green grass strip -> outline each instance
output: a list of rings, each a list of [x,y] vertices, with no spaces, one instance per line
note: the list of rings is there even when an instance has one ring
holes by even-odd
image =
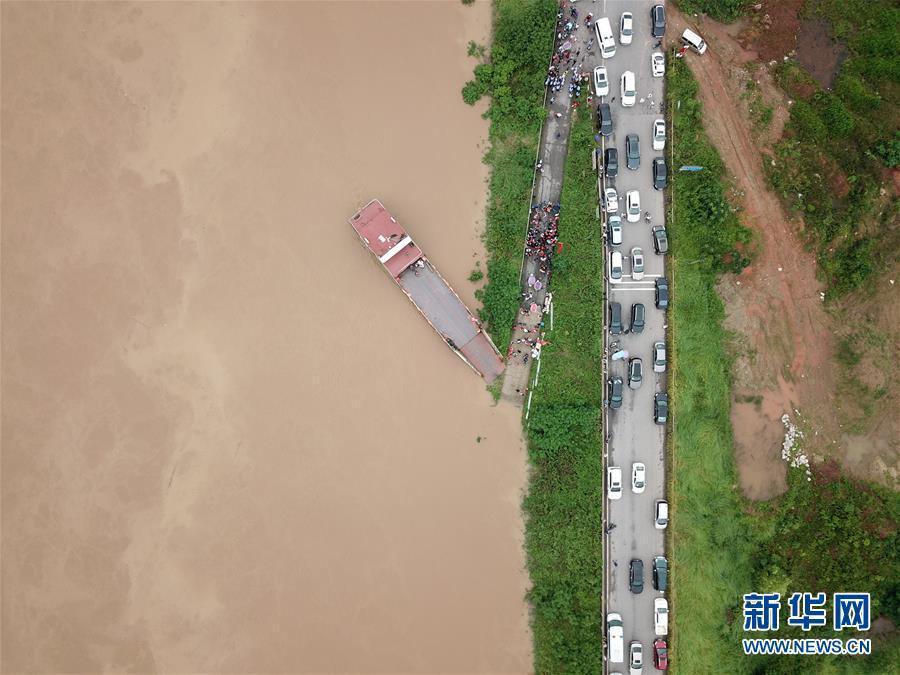
[[[528,429],[529,455],[532,467],[529,491],[525,501],[527,558],[533,586],[532,592],[535,671],[541,673],[598,673],[601,668],[601,591],[602,569],[601,512],[602,500],[600,416],[602,401],[601,377],[602,277],[603,240],[596,214],[596,175],[590,163],[594,145],[590,115],[586,113],[573,122],[565,171],[559,230],[564,252],[554,258],[554,273],[550,285],[554,298],[554,330],[547,335],[551,343],[543,348],[539,381],[534,393]]]

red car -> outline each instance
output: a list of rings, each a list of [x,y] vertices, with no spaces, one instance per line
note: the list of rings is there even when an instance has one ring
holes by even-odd
[[[663,671],[668,669],[668,658],[666,641],[662,639],[658,639],[653,642],[654,652],[654,664],[657,669]]]

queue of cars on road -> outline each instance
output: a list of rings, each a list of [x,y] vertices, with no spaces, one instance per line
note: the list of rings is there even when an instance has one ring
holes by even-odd
[[[603,65],[594,68],[593,86],[598,97],[597,115],[599,131],[606,143],[601,170],[607,179],[600,196],[606,222],[606,240],[609,247],[608,270],[610,284],[645,281],[645,250],[640,246],[631,247],[628,259],[618,249],[623,243],[623,219],[628,224],[639,223],[642,215],[641,198],[639,190],[626,190],[621,205],[624,214],[620,214],[620,193],[609,181],[619,175],[618,150],[611,142],[615,126],[614,114],[605,97],[610,94],[609,70]],[[648,561],[652,571],[653,588],[660,596],[653,599],[653,639],[651,651],[653,666],[660,670],[668,669],[668,604],[664,595],[667,589],[669,569],[666,557],[659,555]],[[606,403],[611,412],[623,407],[626,386],[633,391],[642,387],[645,379],[643,355],[629,355],[625,376],[611,373],[607,380]],[[629,327],[624,327],[623,310],[620,302],[610,301],[607,326],[611,336],[642,333],[646,325],[646,306],[641,302],[631,303]],[[621,614],[611,611],[607,616],[606,652],[609,664],[624,663],[626,659],[624,625]],[[615,55],[616,47],[610,20],[602,17],[594,24],[601,55],[605,60]],[[624,144],[624,163],[627,171],[641,171],[641,145],[639,135],[629,129]],[[608,466],[606,479],[608,500],[621,501],[626,491],[624,480],[627,467]],[[635,72],[627,70],[621,75],[619,96],[623,108],[633,108],[637,102],[637,88]],[[632,499],[641,499],[647,488],[647,464],[637,461],[631,464],[630,478]],[[655,156],[644,168],[652,173],[652,188],[664,191],[668,184],[668,171],[664,156]],[[629,588],[632,594],[644,593],[645,560],[632,558],[628,570]],[[638,639],[628,642],[627,658],[631,673],[640,673],[650,656],[645,656],[644,645]],[[631,45],[637,36],[638,29],[632,12],[624,12],[620,15],[618,37],[621,45]],[[654,375],[666,373],[668,356],[664,338],[653,342],[650,361]],[[654,303],[657,310],[666,311],[670,300],[668,280],[663,276],[653,277]],[[665,391],[656,391],[653,400],[653,422],[661,426],[668,423],[668,397]],[[655,255],[662,256],[668,254],[668,236],[664,225],[654,225],[649,229]],[[662,153],[666,143],[666,124],[664,119],[655,119],[650,130],[652,151]],[[656,4],[650,11],[650,34],[661,39],[665,33],[665,7]],[[652,516],[654,528],[661,530],[667,528],[669,517],[668,503],[663,499],[654,499]],[[665,53],[656,50],[649,57],[650,76],[656,79],[665,75]],[[628,352],[620,349],[612,358],[628,358]],[[626,276],[624,264],[630,262],[630,274]]]

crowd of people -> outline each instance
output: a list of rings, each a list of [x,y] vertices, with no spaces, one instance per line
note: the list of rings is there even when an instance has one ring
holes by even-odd
[[[525,252],[527,256],[538,260],[542,263],[549,263],[549,258],[553,248],[558,243],[558,231],[560,203],[541,202],[533,206],[530,220]],[[543,270],[543,264],[539,269]]]

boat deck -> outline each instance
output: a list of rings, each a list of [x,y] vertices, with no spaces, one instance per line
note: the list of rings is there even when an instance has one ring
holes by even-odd
[[[503,371],[503,364],[493,345],[480,329],[475,320],[460,300],[429,262],[425,262],[424,268],[409,267],[396,280],[434,328],[445,340],[449,340],[485,378],[490,383]]]

